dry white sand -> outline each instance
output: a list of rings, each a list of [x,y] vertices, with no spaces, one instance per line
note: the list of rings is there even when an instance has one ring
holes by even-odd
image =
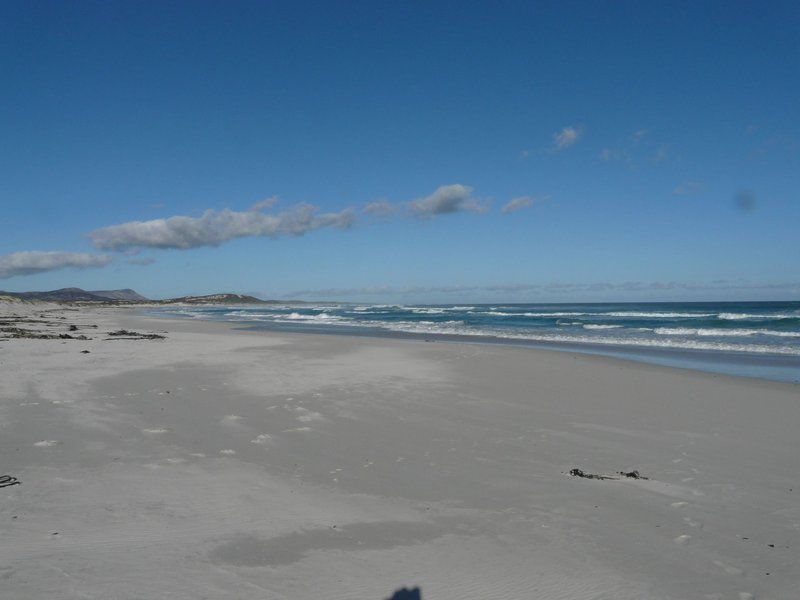
[[[219,598],[380,600],[400,586],[421,585],[424,599],[797,599],[800,586],[800,386],[693,372],[595,357],[514,347],[236,331],[223,324],[148,319],[125,309],[65,309],[16,304],[0,306],[0,315],[29,315],[48,322],[17,325],[60,333],[73,323],[92,340],[0,339],[0,474],[16,475],[23,484],[0,489],[0,598],[180,599]],[[591,480],[568,476],[572,467],[607,475],[636,468],[650,480]],[[107,339],[105,332],[120,328],[167,332],[165,340]]]

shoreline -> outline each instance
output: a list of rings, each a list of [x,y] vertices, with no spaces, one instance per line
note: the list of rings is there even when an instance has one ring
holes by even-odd
[[[608,357],[511,346],[239,330],[230,323],[152,317],[117,308],[64,310],[47,313],[55,325],[31,324],[66,333],[71,325],[91,339],[14,339],[0,341],[0,367],[14,376],[0,378],[0,453],[3,473],[18,477],[22,484],[0,490],[0,556],[6,593],[21,600],[59,593],[62,598],[164,597],[387,598],[398,587],[420,585],[425,598],[659,598],[790,598],[800,573],[794,557],[800,540],[800,486],[796,480],[798,385],[685,370]],[[635,470],[648,479],[594,480],[569,476],[573,468],[607,477]],[[166,339],[105,335],[117,330],[164,335]]]
[[[552,342],[488,336],[433,333],[428,334],[352,327],[338,329],[300,325],[279,325],[217,319],[202,319],[185,316],[181,317],[165,312],[147,314],[147,309],[136,309],[143,317],[179,321],[190,319],[211,323],[228,323],[234,330],[271,332],[280,334],[318,335],[407,340],[426,342],[490,345],[527,348],[553,352],[574,353],[586,356],[599,356],[640,363],[706,373],[796,384],[800,384],[800,357],[784,355],[770,355],[677,348],[585,343]]]

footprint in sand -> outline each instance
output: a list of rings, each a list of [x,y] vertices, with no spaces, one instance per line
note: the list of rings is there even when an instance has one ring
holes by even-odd
[[[676,508],[683,508],[687,506],[688,506],[688,502],[682,501],[677,501],[679,502],[675,502],[671,503],[671,507]]]
[[[677,536],[673,541],[677,544],[681,545],[685,545],[688,544],[691,539],[691,536],[689,535],[684,534],[684,535]]]
[[[224,416],[222,421],[231,423],[239,421],[243,419],[243,417],[238,415],[230,414],[232,415],[228,415]]]
[[[723,561],[713,561],[713,565],[714,564],[723,570],[730,575],[739,575],[744,574],[742,570],[735,567],[722,562]]]
[[[58,442],[55,440],[43,440],[34,443],[34,446],[39,447],[50,447],[56,445]]]
[[[684,517],[684,522],[688,524],[689,526],[702,529],[703,528],[703,524],[688,517]]]
[[[262,445],[267,443],[273,438],[268,434],[261,434],[254,438],[250,443]]]

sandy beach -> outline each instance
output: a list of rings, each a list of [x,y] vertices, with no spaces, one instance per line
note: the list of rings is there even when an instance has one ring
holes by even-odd
[[[236,330],[224,323],[149,318],[127,308],[81,308],[29,303],[0,304],[2,327],[47,333],[49,340],[0,333],[0,473],[21,481],[0,490],[0,599],[165,599],[233,598],[382,600],[401,586],[420,586],[425,600],[488,599],[794,599],[800,582],[800,389],[798,385],[710,374],[577,354],[506,346]],[[610,479],[571,476],[574,468]],[[120,330],[148,335],[107,335]]]

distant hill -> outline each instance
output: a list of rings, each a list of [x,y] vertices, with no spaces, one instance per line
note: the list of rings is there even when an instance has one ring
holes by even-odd
[[[112,300],[142,302],[147,302],[150,300],[131,289],[127,288],[128,289],[112,290],[91,291],[88,293]]]
[[[0,291],[0,296],[7,300],[14,299],[28,301],[63,302],[141,303],[176,304],[274,304],[302,304],[302,301],[296,301],[262,300],[250,295],[227,293],[193,296],[187,296],[162,300],[150,300],[131,289],[87,291],[79,288],[65,288],[51,291],[13,292]]]
[[[6,292],[0,291],[0,296],[7,296],[24,300],[55,302],[144,302],[149,300],[132,289],[96,291],[88,291],[78,288],[64,288],[56,290],[37,292]]]
[[[195,304],[273,304],[277,301],[265,301],[252,296],[239,294],[224,293],[222,294],[215,294],[196,296],[188,296],[163,300],[160,302],[170,304],[174,303]]]

